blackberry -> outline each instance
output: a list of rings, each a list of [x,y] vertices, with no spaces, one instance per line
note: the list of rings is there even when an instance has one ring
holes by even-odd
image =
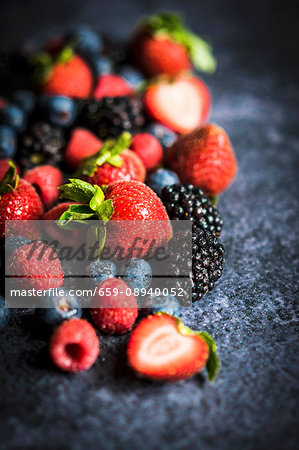
[[[19,138],[19,143],[17,157],[17,161],[22,169],[28,169],[43,164],[48,164],[56,166],[60,165],[63,159],[63,152],[66,142],[64,131],[60,126],[55,126],[45,122],[34,122]]]
[[[192,289],[192,302],[201,299],[203,295],[212,290],[216,281],[222,276],[222,267],[224,260],[224,247],[215,236],[206,230],[201,229],[194,222],[192,225],[192,261],[190,261],[190,250],[189,246],[190,242],[188,231],[178,231],[171,240],[169,245],[170,265],[170,270],[169,274],[173,277],[179,277],[172,283],[172,287],[183,289],[185,296],[190,298],[190,284]],[[180,267],[190,268],[189,280],[180,277],[181,273]]]
[[[190,184],[186,184],[182,185],[178,184],[174,184],[163,188],[161,196],[163,202],[166,208],[168,215],[171,220],[190,220],[202,229],[210,232],[219,237],[222,229],[223,221],[219,213],[208,198],[201,189]]]
[[[100,100],[88,100],[84,101],[80,100],[77,103],[79,114],[78,120],[79,124],[88,128],[101,138],[104,139],[108,137],[118,137],[122,132],[127,131],[133,133],[139,130],[144,123],[145,119],[144,117],[142,103],[140,99],[136,97],[106,97]]]

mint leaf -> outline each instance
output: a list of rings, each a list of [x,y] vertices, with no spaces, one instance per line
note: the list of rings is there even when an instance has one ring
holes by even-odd
[[[60,198],[67,199],[78,202],[89,203],[95,193],[95,188],[91,184],[79,179],[69,179],[70,183],[62,185],[59,189],[62,191]]]
[[[206,364],[206,367],[209,381],[212,382],[214,381],[220,369],[220,361],[217,352],[217,350],[215,342],[211,336],[207,333],[203,331],[202,331],[198,333],[205,341],[209,348],[209,355],[208,360]]]
[[[99,186],[95,185],[94,186],[95,190],[95,194],[94,195],[91,199],[89,203],[89,207],[94,211],[98,210],[97,209],[104,200],[104,194],[102,190]]]
[[[106,222],[106,221],[110,220],[111,217],[114,211],[113,204],[111,199],[107,200],[105,200],[99,207],[96,211],[96,213],[99,219]]]

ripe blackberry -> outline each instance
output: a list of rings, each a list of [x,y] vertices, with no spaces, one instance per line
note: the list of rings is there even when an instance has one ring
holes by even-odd
[[[163,188],[161,196],[163,202],[165,206],[170,219],[173,220],[190,220],[203,230],[206,230],[219,237],[222,229],[223,221],[219,213],[208,198],[201,189],[190,184],[186,184],[182,185],[178,184],[174,184]]]
[[[139,131],[145,121],[141,99],[134,97],[106,97],[100,100],[93,100],[79,101],[78,103],[79,113],[78,124],[88,128],[102,139],[109,137],[118,137],[122,132],[127,131],[133,133]]]
[[[22,169],[29,169],[38,165],[47,164],[57,166],[63,161],[63,152],[66,142],[64,131],[61,127],[52,125],[46,122],[34,122],[19,138],[19,147],[16,160]]]
[[[170,262],[170,270],[169,274],[173,277],[178,277],[175,281],[172,279],[172,287],[184,289],[185,298],[190,297],[190,283],[192,290],[192,302],[201,299],[203,295],[212,290],[216,281],[222,276],[222,267],[224,260],[224,246],[220,244],[217,238],[209,232],[202,229],[193,222],[192,229],[192,263],[190,260],[190,237],[187,230],[185,231],[181,230],[176,233],[170,242],[169,246]],[[189,280],[179,277],[183,275],[182,268],[190,268]]]

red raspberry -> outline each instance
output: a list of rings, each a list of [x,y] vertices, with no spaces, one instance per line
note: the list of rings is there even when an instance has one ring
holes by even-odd
[[[132,94],[133,90],[128,84],[121,76],[112,74],[103,75],[99,77],[97,86],[94,93],[94,98],[99,99],[106,97],[110,97],[127,96]]]
[[[106,280],[100,284],[97,292],[93,299],[92,304],[94,307],[90,310],[92,319],[95,325],[103,331],[109,334],[124,334],[130,331],[134,325],[138,315],[138,307],[136,298],[132,291],[129,293],[130,288],[124,281],[114,278]],[[101,291],[104,295],[100,295]]]
[[[133,139],[131,149],[134,150],[142,161],[146,169],[150,170],[157,166],[162,160],[163,156],[163,152],[162,147],[160,143],[156,137],[150,134],[146,133],[141,133],[136,135]]]
[[[93,365],[97,358],[100,350],[98,338],[94,329],[90,323],[82,319],[71,319],[63,323],[56,329],[51,338],[49,352],[53,363],[62,370],[69,372],[75,372],[87,370]]]
[[[73,169],[77,169],[85,158],[92,156],[100,150],[102,143],[98,138],[89,131],[82,128],[77,128],[73,130],[69,143],[66,148],[65,153],[65,158],[67,163],[69,167]]]
[[[15,280],[24,289],[30,289],[34,288],[38,290],[46,290],[52,288],[58,288],[62,286],[63,282],[63,272],[59,258],[54,249],[41,241],[37,241],[20,247],[12,253],[8,261],[8,275],[19,277]]]
[[[36,188],[39,193],[43,203],[46,208],[48,208],[58,199],[59,195],[59,186],[63,184],[63,176],[61,171],[57,168],[50,165],[43,165],[34,168],[28,171],[24,177],[24,179],[32,184]]]

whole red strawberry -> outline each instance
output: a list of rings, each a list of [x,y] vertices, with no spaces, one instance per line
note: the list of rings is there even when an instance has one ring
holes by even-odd
[[[187,133],[191,131],[196,127],[207,120],[209,114],[211,102],[210,95],[207,87],[203,81],[194,76],[181,75],[173,80],[162,79],[149,86],[144,96],[144,101],[147,112],[153,119],[179,133]]]
[[[216,66],[215,60],[211,52],[211,48],[209,44],[186,28],[179,15],[168,13],[152,16],[146,19],[136,31],[131,40],[129,47],[129,52],[135,64],[149,77],[157,76],[161,74],[176,75],[183,71],[190,70],[193,63],[196,68],[205,72],[210,73],[214,71]]]
[[[208,373],[208,377],[210,381],[214,380],[217,374],[220,365],[213,339],[206,332],[197,332],[185,327],[179,319],[159,312],[157,315],[150,315],[139,323],[133,331],[128,342],[127,354],[129,364],[139,376],[158,381],[179,381],[190,377],[199,371],[206,365]]]
[[[93,77],[90,69],[83,59],[75,54],[71,48],[65,47],[58,55],[52,56],[43,53],[44,58],[42,67],[43,71],[39,76],[42,80],[41,89],[44,93],[51,95],[63,95],[69,97],[75,97],[84,98],[88,97],[91,93],[93,85]]]
[[[83,128],[75,128],[72,132],[70,139],[67,146],[65,150],[65,158],[66,162],[70,169],[77,169],[85,158],[87,158],[93,155],[98,152],[102,145],[102,143],[94,134],[87,130]]]
[[[63,273],[59,257],[54,249],[41,241],[36,240],[32,243],[22,246],[15,250],[8,260],[8,274],[12,278],[16,277],[16,283],[24,289],[30,289],[34,288],[38,290],[46,290],[52,288],[58,288],[62,286],[63,282]]]
[[[119,279],[114,278],[106,280],[100,284],[96,293],[92,300],[92,307],[90,310],[91,316],[94,323],[100,330],[110,334],[124,334],[130,331],[134,325],[138,315],[138,307],[136,298],[127,284]]]
[[[166,160],[168,167],[175,171],[178,175],[183,183],[190,183],[199,187],[207,193],[211,195],[216,195],[225,190],[232,181],[237,171],[237,164],[233,149],[226,133],[223,129],[213,124],[206,124],[196,129],[192,132],[179,138],[167,151],[166,156]]]
[[[62,323],[54,332],[50,340],[49,351],[51,359],[55,365],[63,371],[72,372],[87,370],[95,363],[100,351],[99,340],[94,329],[90,323],[82,319],[72,319]]]
[[[113,74],[103,75],[99,77],[97,85],[95,89],[94,96],[98,100],[104,97],[113,97],[126,96],[131,95],[134,91],[128,84],[121,76]]]
[[[41,165],[43,166],[38,166],[30,170],[25,174],[24,179],[32,184],[37,189],[40,194],[41,199],[45,207],[48,208],[58,199],[59,193],[58,187],[63,183],[63,177],[62,173],[58,168],[48,165]]]
[[[145,166],[146,170],[150,170],[156,167],[162,161],[163,155],[163,151],[162,147],[160,143],[156,137],[148,133],[141,133],[134,136],[131,146],[131,148],[139,157]]]
[[[3,238],[5,233],[5,221],[12,220],[32,220],[39,219],[43,213],[43,206],[40,198],[34,187],[27,181],[19,178],[16,174],[15,166],[10,162],[10,167],[0,182],[0,238]]]
[[[85,160],[82,166],[79,170],[79,174],[83,176],[85,180],[92,184],[97,184],[98,186],[107,185],[114,181],[123,180],[135,180],[143,182],[146,174],[145,168],[139,157],[132,151],[127,149],[129,148],[131,141],[131,135],[128,133],[123,133],[116,141],[112,140],[107,140],[98,153]]]

